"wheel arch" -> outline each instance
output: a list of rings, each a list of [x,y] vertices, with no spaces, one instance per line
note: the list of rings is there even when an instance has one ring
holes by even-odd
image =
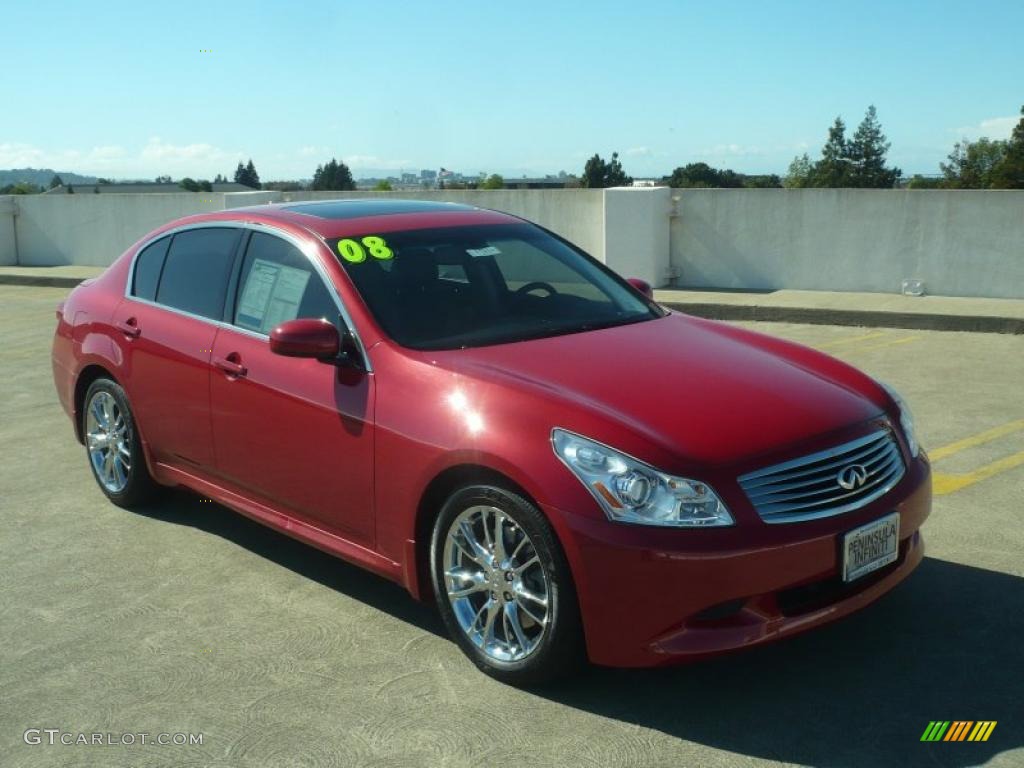
[[[462,463],[445,468],[434,476],[424,489],[417,506],[413,535],[414,546],[410,553],[415,557],[414,570],[416,583],[408,585],[414,596],[421,600],[430,600],[433,596],[429,548],[434,523],[445,500],[458,489],[470,485],[492,485],[514,493],[529,502],[547,520],[553,532],[553,537],[569,567],[570,577],[575,581],[571,561],[559,531],[560,526],[551,521],[545,509],[529,491],[509,475],[486,465],[470,463]]]

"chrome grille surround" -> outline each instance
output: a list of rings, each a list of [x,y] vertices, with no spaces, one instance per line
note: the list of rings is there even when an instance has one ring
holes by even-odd
[[[906,471],[900,447],[890,428],[884,427],[862,437],[833,448],[774,465],[740,476],[738,482],[762,520],[769,524],[796,522],[843,514],[865,506],[894,488]],[[867,472],[866,482],[858,488],[847,490],[839,485],[838,474],[851,465],[861,465]]]

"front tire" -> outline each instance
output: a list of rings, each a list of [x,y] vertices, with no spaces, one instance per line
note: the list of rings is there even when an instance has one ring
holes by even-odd
[[[95,480],[108,499],[118,506],[130,508],[150,498],[157,487],[148,472],[134,419],[124,390],[110,378],[99,378],[90,385],[85,395],[82,416],[82,433],[86,447],[87,458]]]
[[[582,636],[577,599],[568,565],[548,521],[536,507],[517,494],[495,486],[471,486],[456,491],[443,506],[434,525],[430,554],[433,587],[440,612],[448,631],[460,648],[483,672],[503,682],[517,686],[540,685],[572,672],[583,658]]]

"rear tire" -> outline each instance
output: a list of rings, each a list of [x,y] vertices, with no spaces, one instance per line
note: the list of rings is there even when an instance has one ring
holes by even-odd
[[[110,378],[98,378],[90,385],[83,400],[84,407],[80,418],[87,458],[95,480],[108,499],[118,506],[130,508],[152,497],[157,487],[149,474],[135,422],[124,390]]]
[[[575,672],[584,658],[579,608],[569,566],[548,521],[537,508],[521,496],[499,487],[479,485],[462,488],[448,498],[436,519],[429,551],[434,592],[443,621],[458,646],[483,672],[496,679],[515,686],[537,686]]]

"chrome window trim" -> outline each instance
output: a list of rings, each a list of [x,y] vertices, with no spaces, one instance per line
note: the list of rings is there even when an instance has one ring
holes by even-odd
[[[269,224],[237,221],[205,221],[180,226],[164,231],[144,241],[133,254],[124,290],[124,299],[159,308],[168,312],[261,339],[269,339],[269,335],[239,327],[231,323],[206,317],[133,295],[132,290],[137,259],[140,253],[158,240],[183,232],[196,229],[227,228],[247,230],[275,236],[291,244],[308,260],[325,285],[347,328],[351,333],[363,359],[367,373],[373,373],[373,368],[369,356],[349,313],[337,291],[336,287],[319,260],[309,250],[316,240],[303,240],[291,233]]]
[[[736,481],[761,521],[768,525],[786,524],[819,519],[841,515],[867,506],[895,488],[906,475],[907,467],[900,445],[891,427],[886,420],[886,425],[861,437],[821,451],[776,464],[739,476]],[[888,461],[895,460],[899,468],[882,484],[873,489],[870,493],[851,502],[822,510],[813,510],[808,512],[778,513],[763,513],[751,494],[759,495],[756,490],[767,486],[763,483],[748,489],[747,484],[753,480],[764,480],[776,474],[848,453],[876,441],[880,441],[887,436],[892,442],[893,455]]]

